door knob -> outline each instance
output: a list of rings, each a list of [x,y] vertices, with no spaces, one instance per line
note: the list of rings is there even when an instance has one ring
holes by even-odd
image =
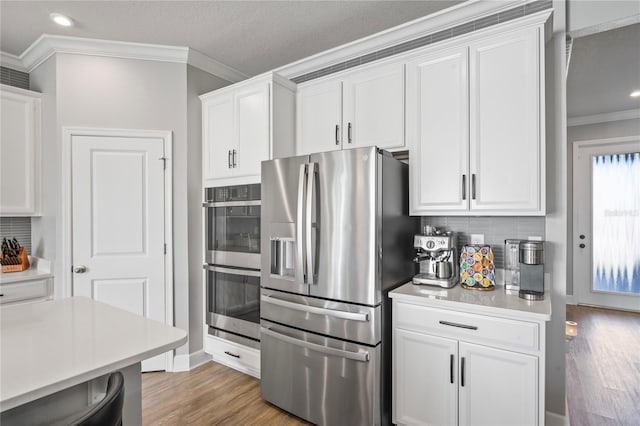
[[[77,265],[79,266],[74,266],[72,267],[72,271],[75,273],[85,273],[87,270],[86,266],[82,265]]]

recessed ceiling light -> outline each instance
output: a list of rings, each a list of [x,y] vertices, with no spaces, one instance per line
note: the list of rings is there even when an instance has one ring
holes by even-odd
[[[73,21],[68,17],[64,15],[57,13],[52,13],[51,12],[50,17],[53,21],[59,25],[68,27],[73,25]]]
[[[632,97],[640,97],[640,90],[636,90],[634,91],[629,95]]]

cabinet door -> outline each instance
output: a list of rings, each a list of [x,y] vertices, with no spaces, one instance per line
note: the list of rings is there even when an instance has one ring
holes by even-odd
[[[515,213],[544,214],[542,196],[544,165],[544,138],[540,124],[543,101],[541,90],[541,60],[538,28],[530,28],[486,39],[470,46],[470,130],[472,192],[471,210],[499,211],[503,214]]]
[[[458,386],[457,369],[458,343],[454,340],[412,332],[395,328],[394,332],[393,381],[393,422],[399,425],[457,425],[458,399]]]
[[[343,148],[349,148],[375,145],[381,148],[397,148],[405,146],[404,135],[404,63],[381,66],[377,66],[347,76],[343,82]]]
[[[468,105],[467,48],[462,48],[427,54],[407,64],[407,138],[410,151],[410,213],[414,215],[421,214],[441,214],[448,211],[466,211],[468,207]]]
[[[265,83],[259,83],[235,93],[234,99],[235,136],[237,145],[231,149],[237,151],[232,155],[233,171],[234,176],[260,175],[261,167],[261,161],[269,159],[269,86]]]
[[[40,179],[40,98],[28,95],[28,91],[3,86],[1,91],[0,120],[1,124],[0,145],[0,216],[32,216],[39,214]]]
[[[208,180],[229,177],[232,175],[232,150],[236,148],[233,138],[233,96],[229,94],[209,99],[203,105],[203,176],[206,186]]]
[[[297,96],[297,155],[303,155],[318,152],[332,151],[341,149],[342,83],[338,80],[333,80],[298,88]]]
[[[461,342],[459,346],[460,366],[460,378],[459,405],[460,425],[538,425],[538,357]]]

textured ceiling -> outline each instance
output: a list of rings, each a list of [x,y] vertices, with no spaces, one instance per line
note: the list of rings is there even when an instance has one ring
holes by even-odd
[[[194,1],[11,1],[1,0],[0,5],[0,50],[18,56],[43,33],[103,39],[190,47],[247,75],[255,75],[366,36],[454,5],[463,1]],[[59,27],[48,19],[51,12],[63,13],[71,17],[77,25],[70,28]]]
[[[572,50],[567,81],[567,117],[574,117],[601,114],[640,108],[640,97],[632,98],[628,95],[634,90],[640,90],[640,24],[636,24],[575,39]]]

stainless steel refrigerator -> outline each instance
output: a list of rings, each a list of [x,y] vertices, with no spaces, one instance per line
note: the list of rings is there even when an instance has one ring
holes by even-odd
[[[374,147],[366,147],[262,162],[261,275],[261,393],[264,400],[317,425],[368,425],[391,424],[391,305],[386,295],[389,290],[411,279],[415,272],[413,262],[413,236],[419,230],[419,219],[408,217],[408,167],[389,154]]]

